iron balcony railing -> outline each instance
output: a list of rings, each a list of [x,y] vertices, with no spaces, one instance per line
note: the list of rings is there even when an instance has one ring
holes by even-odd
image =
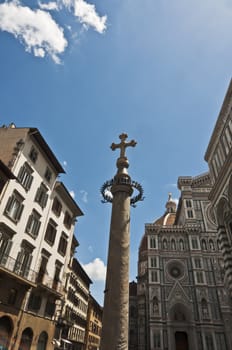
[[[45,272],[42,276],[40,272],[39,273],[31,269],[26,265],[24,263],[20,263],[17,259],[15,259],[8,255],[2,255],[4,256],[0,256],[0,268],[3,268],[28,281],[35,284],[39,284],[43,286],[43,285],[50,289],[62,294],[63,290],[63,285],[58,281],[54,280],[54,278],[48,277],[50,276],[46,273]]]
[[[64,288],[61,282],[59,281],[54,280],[54,278],[52,278],[46,273],[41,274],[39,271],[38,276],[36,282],[41,285],[43,285],[50,289],[55,290],[57,292],[62,294]]]
[[[15,259],[10,256],[6,255],[5,255],[0,258],[0,267],[1,267],[25,279],[30,282],[34,283],[36,282],[37,274],[35,271],[29,268],[22,263],[21,264]]]

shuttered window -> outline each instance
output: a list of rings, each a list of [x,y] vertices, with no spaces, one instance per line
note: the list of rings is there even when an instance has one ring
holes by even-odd
[[[22,247],[19,253],[18,254],[14,268],[14,272],[19,275],[24,277],[27,278],[29,274],[30,266],[32,261],[33,255],[32,257],[32,252]]]
[[[11,239],[6,235],[2,233],[0,233],[0,265],[4,266],[8,263],[7,262],[10,252],[11,248],[13,243]]]
[[[63,257],[66,253],[67,246],[68,240],[68,239],[67,235],[63,232],[60,238],[60,240],[58,248],[58,251]]]
[[[38,234],[40,227],[41,224],[40,219],[41,216],[34,210],[33,210],[31,215],[29,217],[26,228],[26,232],[33,236],[34,238],[38,236]]]
[[[9,198],[5,209],[5,215],[7,216],[15,222],[17,222],[19,221],[24,207],[23,202],[23,197],[21,196],[15,191]]]
[[[26,190],[28,191],[30,189],[33,179],[32,173],[33,171],[29,166],[29,165],[25,163],[20,169],[19,172],[18,176],[18,180],[25,189]]]
[[[52,220],[50,219],[48,224],[47,227],[45,235],[45,239],[48,244],[53,245],[56,237],[56,230],[57,232],[56,228],[57,224]]]
[[[56,196],[53,201],[52,210],[56,215],[57,216],[59,217],[61,213],[62,208],[62,204],[61,203]]]
[[[38,189],[35,197],[35,201],[43,208],[45,208],[47,203],[48,197],[47,191],[48,191],[47,187],[45,185],[41,184],[41,185]]]

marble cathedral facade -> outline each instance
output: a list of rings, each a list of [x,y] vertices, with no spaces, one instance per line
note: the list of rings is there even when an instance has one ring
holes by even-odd
[[[178,207],[169,195],[164,215],[154,222],[145,225],[145,232],[142,238],[139,249],[137,297],[138,343],[137,350],[227,350],[232,349],[232,335],[231,331],[232,317],[231,298],[232,286],[232,161],[232,84],[231,82],[206,152],[205,158],[209,166],[209,172],[195,177],[187,176],[179,177],[178,184],[180,195]]]

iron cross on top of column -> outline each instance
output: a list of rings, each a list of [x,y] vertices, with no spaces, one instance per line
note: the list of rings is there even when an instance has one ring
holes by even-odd
[[[128,135],[124,133],[120,135],[119,136],[120,140],[121,138],[121,142],[118,144],[112,143],[111,148],[113,151],[117,148],[120,148],[120,158],[123,157],[125,157],[125,153],[126,147],[130,146],[135,147],[135,145],[138,143],[134,140],[132,140],[129,142],[124,141],[127,139]]]

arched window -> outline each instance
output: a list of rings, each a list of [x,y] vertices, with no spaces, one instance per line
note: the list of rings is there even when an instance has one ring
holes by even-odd
[[[6,316],[4,316],[0,318],[0,349],[8,349],[13,329],[12,322],[10,318]]]
[[[211,250],[215,250],[214,243],[212,239],[209,240],[209,245]]]
[[[203,298],[201,302],[201,307],[202,315],[203,319],[204,319],[209,317],[208,309],[208,305],[206,299]]]
[[[201,244],[202,250],[207,250],[206,242],[203,238],[201,241]]]
[[[37,350],[46,350],[46,348],[48,337],[47,333],[44,331],[40,334],[37,345]]]
[[[171,242],[171,248],[172,250],[176,250],[176,243],[174,239],[172,239]]]
[[[179,244],[181,252],[182,251],[184,250],[184,243],[183,239],[180,239]]]
[[[26,350],[30,350],[33,337],[33,333],[32,329],[28,327],[29,328],[24,329],[24,330],[21,337],[19,348],[20,349]]]
[[[163,249],[165,249],[165,251],[168,247],[167,239],[163,239]]]

